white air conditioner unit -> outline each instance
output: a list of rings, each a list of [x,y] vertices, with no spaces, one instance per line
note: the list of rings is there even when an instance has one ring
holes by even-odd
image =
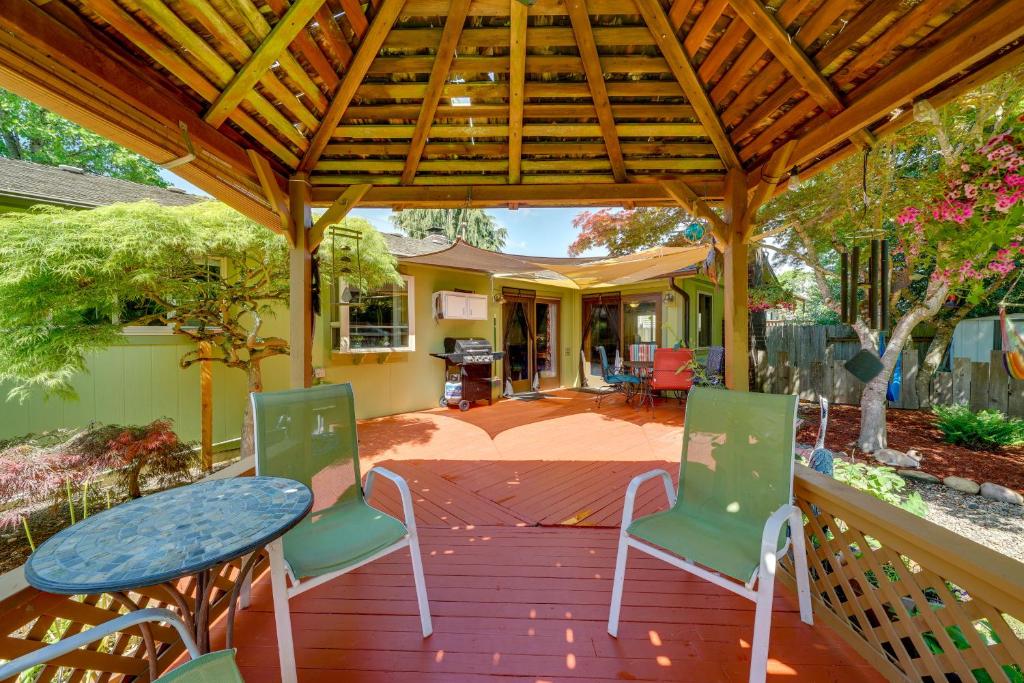
[[[440,291],[433,294],[433,304],[434,316],[438,319],[461,320],[488,320],[488,305],[487,296],[478,294],[449,291]]]

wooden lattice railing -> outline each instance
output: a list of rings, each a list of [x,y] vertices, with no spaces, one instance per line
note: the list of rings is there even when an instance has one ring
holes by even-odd
[[[28,587],[0,601],[0,660],[12,659],[59,639],[108,621],[128,611],[110,595],[63,596],[44,593]],[[147,653],[138,627],[109,637],[87,649],[80,650],[55,660],[32,680],[40,682],[61,682],[127,680],[145,683],[150,680]],[[152,625],[151,630],[157,649],[157,671],[163,671],[184,651],[181,642],[172,627]],[[212,621],[225,612],[239,566],[238,561],[224,566],[215,579],[210,616]],[[174,607],[171,596],[159,586],[127,594],[138,607]],[[189,579],[180,582],[178,588],[187,597],[194,598],[195,580]],[[253,568],[257,575],[267,563],[264,559]]]
[[[1024,683],[1024,565],[1008,557],[801,466],[794,492],[807,520],[806,533],[816,619],[820,625],[831,626],[890,680],[977,683],[1004,681]]]

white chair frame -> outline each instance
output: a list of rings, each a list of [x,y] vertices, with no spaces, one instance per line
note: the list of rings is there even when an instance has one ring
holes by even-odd
[[[0,680],[6,680],[34,667],[48,662],[116,633],[144,623],[166,623],[176,630],[188,654],[190,659],[198,659],[201,654],[188,628],[178,615],[165,608],[146,608],[130,612],[71,636],[28,653],[4,664],[0,664]]]
[[[784,504],[770,516],[765,524],[762,536],[760,565],[747,582],[743,584],[631,536],[626,532],[633,520],[636,494],[643,483],[658,477],[662,479],[670,508],[676,504],[676,491],[669,473],[659,468],[634,477],[627,488],[621,526],[608,623],[608,634],[617,637],[624,582],[629,548],[634,548],[733,592],[756,603],[749,683],[763,683],[766,678],[774,586],[778,557],[785,554],[792,544],[794,555],[801,621],[813,626],[813,618],[802,514],[799,508],[792,504]],[[788,523],[790,531],[789,537],[782,549],[777,551],[779,535]]]
[[[364,499],[370,499],[375,479],[378,475],[394,483],[400,492],[407,533],[404,538],[357,563],[340,570],[301,582],[286,561],[283,552],[283,539],[278,539],[267,546],[270,562],[271,582],[282,683],[297,683],[297,672],[289,604],[289,599],[403,548],[409,546],[423,637],[431,636],[432,626],[411,493],[407,483],[403,477],[385,468],[377,466],[367,472]],[[257,475],[261,474],[257,465]]]

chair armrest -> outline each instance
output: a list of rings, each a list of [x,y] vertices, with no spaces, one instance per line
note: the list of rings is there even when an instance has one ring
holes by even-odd
[[[779,554],[778,539],[784,525],[790,524],[792,530],[799,526],[794,523],[794,515],[800,515],[799,508],[792,504],[787,503],[775,511],[768,519],[765,524],[762,536],[761,551],[762,559],[770,556],[774,566],[774,562]],[[803,533],[801,528],[798,533]]]
[[[632,521],[636,495],[641,485],[654,478],[661,477],[670,507],[676,504],[676,494],[670,474],[662,469],[655,469],[636,476],[631,480],[627,488],[621,526],[623,534]]]
[[[159,608],[145,608],[125,614],[69,637],[31,652],[0,666],[0,681],[10,678],[24,671],[70,653],[105,637],[143,623],[154,622],[165,622],[175,628],[182,640],[192,660],[198,658],[201,654],[186,626],[179,616],[167,609]]]
[[[406,527],[412,537],[416,537],[416,525],[413,504],[409,487],[405,479],[401,476],[381,466],[374,466],[367,474],[366,484],[364,488],[364,497],[370,499],[376,474],[381,476],[395,484],[399,491],[402,503]]]

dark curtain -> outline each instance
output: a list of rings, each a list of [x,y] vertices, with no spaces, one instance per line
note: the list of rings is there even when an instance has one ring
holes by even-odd
[[[619,312],[621,297],[616,294],[608,297],[599,296],[591,299],[584,299],[584,307],[589,309],[582,329],[580,353],[580,375],[582,387],[588,387],[587,374],[587,365],[590,361],[589,349],[587,349],[587,343],[590,337],[589,330],[596,313],[601,310],[605,311],[613,337],[615,347],[619,347],[621,343],[620,326],[620,316]],[[614,353],[609,360],[610,364],[614,365]]]
[[[527,302],[517,300],[509,302],[506,312],[504,323],[503,348],[507,352],[510,335],[514,325],[521,319],[523,327],[526,331],[529,347],[533,347],[534,334],[530,324],[528,315],[525,307]],[[504,382],[511,382],[511,364],[507,355],[503,366]]]

